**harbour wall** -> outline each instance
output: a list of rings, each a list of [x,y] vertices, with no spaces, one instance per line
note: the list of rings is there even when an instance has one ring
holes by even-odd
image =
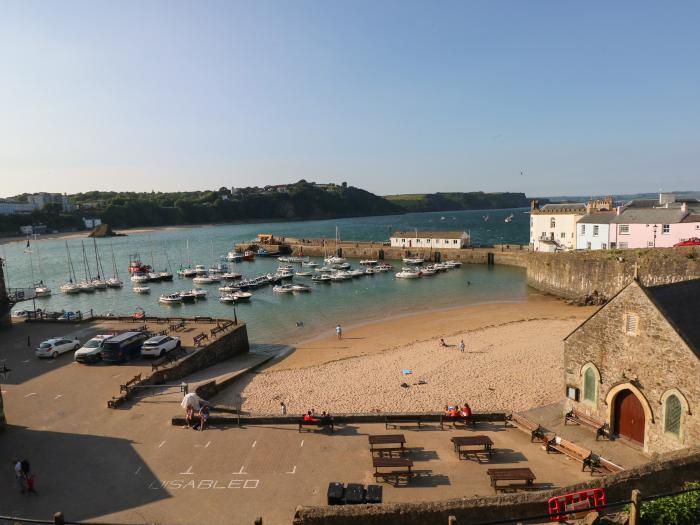
[[[629,500],[632,489],[640,490],[644,497],[682,489],[685,481],[700,481],[700,451],[694,449],[669,454],[638,467],[614,475],[597,478],[571,486],[541,491],[490,497],[464,498],[429,502],[303,507],[297,508],[293,521],[294,525],[390,525],[398,523],[405,525],[445,525],[450,516],[455,516],[457,523],[479,523],[484,521],[513,520],[539,516],[547,512],[547,502],[549,498],[568,493],[597,488],[605,488],[608,504]]]
[[[0,328],[8,326],[11,324],[10,315],[10,304],[7,295],[6,287],[4,277],[4,272],[3,268],[4,264],[4,260],[0,258]]]

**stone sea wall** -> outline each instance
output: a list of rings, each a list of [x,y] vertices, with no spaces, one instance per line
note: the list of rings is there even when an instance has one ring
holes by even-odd
[[[10,322],[10,318],[9,301],[7,297],[6,288],[4,277],[4,260],[0,259],[0,329],[4,326],[9,326]]]

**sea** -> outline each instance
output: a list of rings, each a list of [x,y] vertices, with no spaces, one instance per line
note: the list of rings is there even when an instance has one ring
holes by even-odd
[[[467,230],[475,244],[527,244],[529,236],[528,208],[481,211],[453,211],[323,220],[167,228],[95,241],[105,278],[112,277],[115,269],[124,284],[123,289],[110,289],[89,294],[63,295],[58,288],[68,280],[68,252],[79,280],[85,279],[86,262],[92,277],[96,274],[95,245],[91,238],[43,239],[39,236],[25,241],[0,245],[0,254],[5,260],[5,274],[7,287],[30,287],[32,282],[41,280],[53,290],[50,297],[35,299],[36,307],[49,311],[78,311],[102,314],[129,315],[142,308],[149,315],[234,317],[247,322],[250,341],[292,343],[333,332],[337,323],[345,327],[408,314],[483,303],[525,301],[528,293],[524,269],[503,266],[469,265],[421,279],[405,280],[394,278],[402,261],[388,261],[396,267],[395,271],[328,284],[313,284],[309,278],[295,277],[296,282],[307,282],[314,287],[311,293],[275,294],[270,287],[254,290],[250,302],[231,305],[220,302],[218,289],[222,284],[202,285],[208,292],[208,298],[192,304],[164,305],[157,302],[160,295],[193,288],[191,280],[177,277],[177,269],[188,264],[214,266],[238,243],[252,240],[260,233],[299,238],[335,237],[336,231],[342,240],[386,241],[393,230]],[[128,271],[130,257],[136,256],[159,271],[169,268],[175,275],[172,282],[149,283],[151,294],[144,295],[133,293]],[[271,258],[258,258],[252,262],[229,263],[229,268],[247,278],[274,271],[281,263]],[[15,309],[32,309],[32,301],[15,305]],[[360,261],[350,259],[353,268]],[[512,214],[512,222],[504,222]]]

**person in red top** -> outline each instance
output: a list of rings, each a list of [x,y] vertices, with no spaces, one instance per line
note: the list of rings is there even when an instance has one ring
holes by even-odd
[[[449,414],[451,417],[455,417],[459,416],[459,410],[456,405],[450,409]]]
[[[318,420],[317,418],[313,417],[311,412],[310,410],[304,415],[303,419],[304,421],[308,421],[317,422]]]
[[[468,403],[465,403],[461,413],[462,416],[468,417],[472,416],[472,411]]]

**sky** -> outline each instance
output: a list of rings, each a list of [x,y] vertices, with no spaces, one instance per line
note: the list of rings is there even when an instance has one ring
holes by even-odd
[[[530,195],[578,195],[700,189],[700,2],[601,1],[579,2],[543,1],[302,1],[67,1],[0,0],[0,196],[39,191],[75,193],[88,190],[177,191],[276,184],[302,179],[350,184],[381,194],[447,191],[520,191]]]

